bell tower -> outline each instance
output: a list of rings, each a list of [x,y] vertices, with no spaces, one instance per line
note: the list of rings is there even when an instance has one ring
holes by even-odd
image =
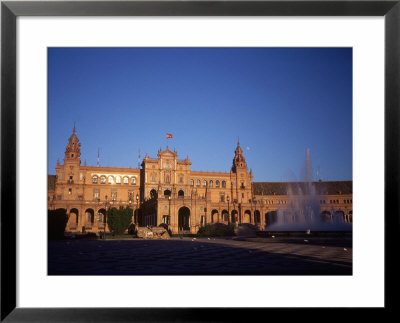
[[[80,165],[80,155],[81,155],[80,151],[80,147],[81,145],[77,136],[76,135],[76,129],[74,124],[73,132],[68,141],[68,143],[66,147],[64,160],[64,164],[71,164]]]
[[[241,149],[239,139],[235,151],[235,155],[233,159],[232,172],[236,173],[239,171],[246,171],[247,173],[247,165],[245,159],[243,155],[243,150]]]
[[[241,212],[240,207],[242,203],[246,203],[251,197],[252,173],[248,171],[247,163],[243,155],[243,151],[238,140],[236,150],[235,148],[235,153],[231,170],[231,181],[232,183],[231,194],[233,198],[239,205],[239,216]]]

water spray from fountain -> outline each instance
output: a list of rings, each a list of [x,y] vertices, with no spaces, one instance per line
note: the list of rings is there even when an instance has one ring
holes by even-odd
[[[321,212],[320,199],[323,198],[323,192],[318,192],[312,177],[312,169],[310,149],[308,147],[306,150],[305,164],[302,171],[302,182],[288,183],[287,188],[287,194],[289,198],[287,202],[278,208],[277,213],[276,222],[269,225],[268,230],[281,231],[301,231],[310,232],[314,230],[321,231],[348,231],[352,230],[352,224],[344,222],[343,216],[333,208],[328,212],[327,211]]]

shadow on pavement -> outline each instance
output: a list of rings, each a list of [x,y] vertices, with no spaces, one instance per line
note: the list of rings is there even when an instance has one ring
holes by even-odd
[[[270,244],[219,238],[214,240],[205,238],[198,239],[184,238],[186,239],[156,240],[147,240],[135,239],[131,240],[59,241],[49,241],[48,248],[48,275],[55,275],[352,275],[352,258],[351,251],[334,246],[324,246],[290,242]]]

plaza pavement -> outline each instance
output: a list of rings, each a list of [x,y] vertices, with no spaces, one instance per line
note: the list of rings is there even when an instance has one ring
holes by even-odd
[[[294,239],[250,238],[237,238],[233,237],[219,238],[192,238],[187,237],[164,240],[148,240],[140,239],[118,240],[71,240],[49,241],[48,248],[48,275],[55,275],[352,275],[352,254],[351,239],[298,238]]]

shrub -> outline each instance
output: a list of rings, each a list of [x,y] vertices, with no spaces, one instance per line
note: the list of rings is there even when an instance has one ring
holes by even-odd
[[[228,225],[220,223],[215,223],[217,224],[208,224],[203,227],[201,227],[198,231],[197,235],[200,236],[209,236],[213,237],[218,236],[231,236],[235,235],[234,230],[236,225],[232,224],[232,223]]]
[[[133,212],[132,208],[128,207],[125,208],[121,207],[119,209],[115,208],[110,208],[107,213],[107,223],[109,227],[110,231],[117,235],[123,234],[128,228],[132,221]]]
[[[66,225],[68,221],[68,216],[67,211],[66,209],[58,208],[60,209],[52,210],[48,210],[48,239],[51,240],[63,239],[64,237],[64,233]]]

